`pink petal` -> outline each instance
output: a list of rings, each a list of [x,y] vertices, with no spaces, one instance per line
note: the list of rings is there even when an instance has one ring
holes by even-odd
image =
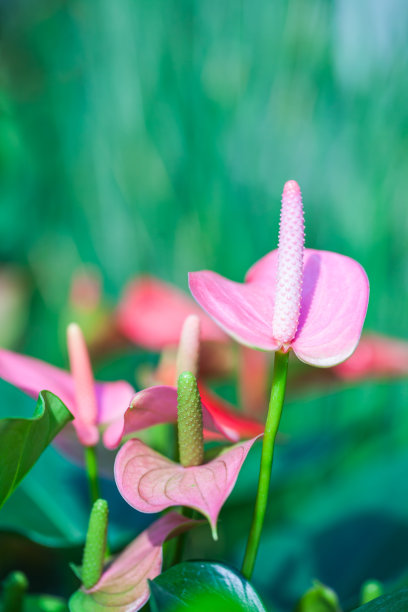
[[[251,347],[255,347],[266,350],[276,350],[281,346],[272,336],[272,323],[274,304],[274,283],[256,282],[242,284],[231,281],[211,271],[189,273],[189,285],[193,296],[206,312],[230,335],[239,342]]]
[[[113,449],[117,447],[124,436],[157,424],[176,422],[177,418],[177,391],[175,387],[161,385],[147,388],[135,394],[131,401],[130,406],[122,416],[118,415],[117,419],[107,427],[104,433],[103,438],[104,443],[107,448]]]
[[[42,390],[49,390],[59,397],[75,416],[76,409],[75,402],[74,387],[71,374],[61,369],[34,358],[18,354],[4,349],[0,349],[0,377],[23,391],[28,395],[36,399]]]
[[[131,506],[142,512],[149,513],[156,513],[173,506],[186,506],[197,510],[206,516],[210,523],[213,533],[213,538],[217,537],[216,526],[218,515],[225,501],[234,487],[242,465],[251,447],[259,436],[234,446],[223,452],[215,459],[201,466],[186,468],[173,462],[154,451],[139,440],[130,440],[121,449],[117,455],[114,468],[116,483],[121,494]]]
[[[120,443],[123,437],[154,425],[166,423],[175,423],[177,419],[177,391],[175,387],[160,385],[147,388],[135,394],[127,411],[122,415],[118,414],[116,420],[109,425],[104,433],[103,440],[106,447],[110,449],[116,448]],[[214,400],[210,400],[210,405],[202,404],[203,414],[203,423],[205,430],[216,433],[233,442],[238,441],[242,435],[247,436],[262,432],[263,428],[259,424],[234,414],[228,407],[222,406],[219,401],[216,406]]]
[[[224,436],[233,441],[237,441],[243,438],[249,438],[263,433],[264,429],[264,425],[254,420],[240,414],[236,410],[233,406],[213,393],[207,388],[201,384],[199,384],[200,395],[204,406],[211,415],[219,431],[222,429]]]
[[[97,424],[84,424],[79,417],[75,398],[74,385],[72,375],[66,371],[34,358],[18,354],[4,349],[0,349],[0,377],[23,391],[28,395],[36,399],[41,390],[49,390],[61,399],[75,417],[73,423],[81,443],[89,446],[97,443],[99,438]],[[132,386],[123,381],[111,383],[96,383],[96,390],[98,402],[98,423],[105,423],[123,415],[134,392]]]
[[[298,331],[291,345],[298,358],[309,364],[324,367],[336,365],[351,355],[358,344],[368,305],[369,285],[365,271],[355,260],[339,254],[325,251],[318,251],[306,249],[304,260],[304,273],[301,309]]]
[[[357,346],[366,312],[369,292],[368,279],[362,267],[352,259],[335,253],[304,249],[304,271],[300,318],[295,338],[290,344],[299,359],[307,363],[324,367],[335,365],[347,358]],[[281,346],[272,337],[272,320],[275,296],[277,263],[277,250],[268,254],[254,265],[248,272],[245,285],[232,282],[212,272],[204,271],[190,274],[190,288],[194,297],[221,327],[243,344],[267,350],[277,350]]]
[[[131,384],[125,381],[117,381],[113,382],[95,382],[98,405],[98,424],[108,424],[117,419],[122,417],[128,408],[131,400],[135,393],[135,391]]]
[[[200,317],[201,325],[201,339],[208,340],[227,341],[226,337],[218,327],[202,313],[201,309],[185,294],[177,288],[150,277],[143,277],[128,286],[119,306],[118,315],[118,325],[122,333],[132,341],[137,344],[152,350],[160,350],[169,345],[177,345],[183,324],[187,316],[191,314],[196,314]]]
[[[367,334],[363,335],[355,352],[345,361],[334,368],[336,375],[345,380],[358,380],[366,378],[383,377],[393,377],[406,376],[408,373],[408,343],[401,340],[376,334]]]
[[[166,540],[196,525],[199,522],[188,519],[175,512],[170,512],[156,521],[146,530],[139,535],[113,562],[103,574],[95,586],[81,594],[85,604],[94,605],[99,610],[109,610],[113,609],[117,612],[134,612],[142,607],[149,598],[149,591],[148,580],[152,580],[160,574],[163,556],[162,547]]]

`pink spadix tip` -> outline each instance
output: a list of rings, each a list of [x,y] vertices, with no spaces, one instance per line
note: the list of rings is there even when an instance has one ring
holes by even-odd
[[[70,323],[67,329],[67,343],[71,373],[74,379],[75,395],[79,420],[88,425],[96,424],[97,420],[97,401],[95,391],[95,384],[90,359],[85,340],[81,328],[75,323]]]
[[[272,325],[272,332],[274,339],[282,343],[283,347],[294,338],[298,325],[300,310],[303,273],[304,223],[302,199],[300,189],[296,181],[292,180],[285,183],[282,198],[278,252],[278,268],[274,309]]]
[[[186,317],[181,331],[177,355],[177,362],[176,366],[177,372],[177,379],[184,371],[190,371],[196,378],[198,374],[200,343],[200,337],[201,325],[199,317],[193,314]]]

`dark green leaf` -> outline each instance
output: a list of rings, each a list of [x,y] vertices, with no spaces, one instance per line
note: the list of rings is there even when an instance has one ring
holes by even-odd
[[[38,459],[42,452],[67,423],[74,418],[59,398],[48,391],[42,391],[39,396],[33,418],[8,418],[0,420],[0,506],[4,503]]]
[[[175,566],[159,576],[150,584],[151,590],[151,608],[160,612],[176,612],[186,610],[193,610],[197,612],[202,612],[221,609],[225,612],[265,612],[265,608],[253,587],[244,577],[230,567],[220,563],[194,561],[192,562],[185,562]]]
[[[380,597],[356,609],[355,612],[407,612],[408,608],[408,587],[389,594]]]

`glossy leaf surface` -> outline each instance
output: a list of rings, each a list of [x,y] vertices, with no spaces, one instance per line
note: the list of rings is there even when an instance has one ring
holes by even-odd
[[[187,610],[202,612],[221,609],[225,612],[267,612],[254,588],[241,574],[224,564],[220,563],[194,561],[182,563],[171,568],[156,578],[151,584],[152,599],[150,608],[164,612],[175,612]]]
[[[10,418],[0,420],[0,452],[1,456],[0,467],[0,506],[4,503],[37,460],[46,447],[69,421],[73,418],[71,414],[59,398],[47,391],[41,391],[36,408],[32,418]]]

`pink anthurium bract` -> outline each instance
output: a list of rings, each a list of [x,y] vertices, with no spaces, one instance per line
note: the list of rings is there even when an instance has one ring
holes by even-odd
[[[369,290],[368,280],[364,270],[354,259],[335,253],[304,248],[303,211],[300,190],[295,180],[285,184],[282,201],[279,247],[254,264],[247,274],[243,284],[231,281],[211,271],[192,272],[189,276],[190,289],[195,299],[212,318],[229,334],[242,344],[264,350],[275,351],[292,349],[299,359],[311,365],[327,367],[340,363],[352,354],[358,343],[367,309]]]
[[[171,386],[157,385],[143,390],[135,394],[127,411],[122,415],[118,415],[115,421],[108,425],[103,437],[105,446],[112,449],[118,446],[123,437],[151,426],[163,423],[177,423],[177,389]],[[204,392],[205,399],[202,403],[203,417],[203,422],[207,438],[225,438],[233,442],[238,442],[241,438],[245,438],[263,433],[263,425],[247,417],[235,413],[223,403],[214,401],[208,392]]]
[[[131,440],[124,444],[118,453],[115,462],[115,481],[122,496],[134,508],[145,513],[156,513],[170,507],[182,505],[196,509],[208,518],[215,539],[217,535],[217,519],[222,506],[234,487],[243,463],[251,447],[259,436],[251,439],[231,447],[223,452],[214,459],[205,464],[191,467],[184,467],[159,454],[139,440]]]
[[[150,597],[148,580],[152,580],[160,574],[163,560],[163,543],[168,539],[199,524],[201,522],[186,518],[175,512],[169,512],[155,522],[143,532],[119,554],[104,572],[99,580],[92,588],[87,590],[83,587],[70,598],[70,609],[74,612],[102,612],[106,611],[125,612],[135,612],[143,607]]]
[[[134,343],[154,351],[178,344],[183,324],[188,315],[195,314],[199,316],[201,323],[202,340],[225,342],[229,338],[197,306],[191,298],[179,289],[152,277],[145,276],[129,284],[125,291],[118,308],[117,319],[119,330]]]
[[[113,449],[119,445],[123,436],[157,424],[176,422],[177,416],[177,392],[175,387],[161,385],[148,388],[135,394],[133,387],[125,381],[107,382],[95,382],[96,413],[94,422],[84,421],[76,398],[74,377],[69,372],[34,358],[18,354],[4,349],[0,349],[0,377],[19,388],[33,398],[37,398],[39,393],[44,389],[52,391],[63,401],[75,417],[73,423],[81,443],[86,445],[98,443],[100,427],[104,428],[103,439],[106,448]],[[210,400],[208,408],[204,405],[204,423],[210,438],[217,434],[233,442],[261,433],[263,429],[257,422],[218,406],[212,410],[212,404]],[[71,436],[64,430],[57,440],[58,446],[70,456],[77,456],[76,450]]]
[[[83,419],[76,395],[74,378],[71,373],[34,358],[18,354],[4,349],[0,349],[0,377],[23,391],[33,398],[37,398],[41,390],[50,390],[63,401],[75,417],[73,423],[80,441],[83,445],[93,445],[97,443],[99,438],[98,426],[108,424],[123,416],[128,407],[134,392],[133,387],[125,381],[107,382],[95,382],[96,412],[92,421]]]
[[[353,355],[348,359],[334,368],[334,372],[339,378],[350,381],[371,378],[380,378],[408,376],[408,342],[383,335],[372,333],[368,333],[362,336],[360,343]]]

